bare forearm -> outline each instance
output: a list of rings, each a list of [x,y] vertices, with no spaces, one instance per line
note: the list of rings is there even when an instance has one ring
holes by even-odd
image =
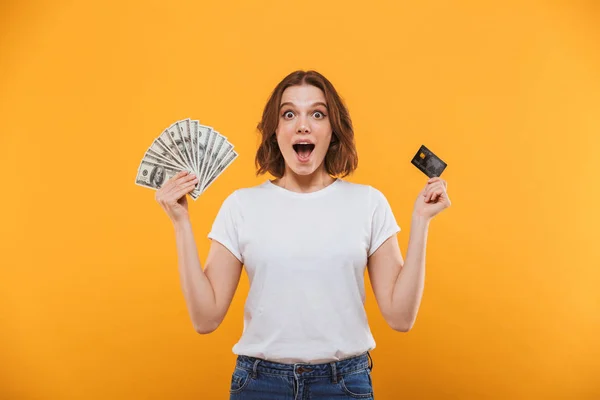
[[[395,284],[392,296],[392,307],[398,319],[398,325],[403,327],[407,330],[411,329],[416,319],[420,305],[424,288],[425,272],[426,247],[428,231],[430,220],[413,215],[412,220],[408,245],[405,262]]]
[[[185,221],[174,225],[176,237],[176,242],[178,258],[178,266],[181,286],[187,306],[190,317],[194,326],[197,331],[211,331],[216,307],[214,291],[210,282],[202,269],[190,220]]]

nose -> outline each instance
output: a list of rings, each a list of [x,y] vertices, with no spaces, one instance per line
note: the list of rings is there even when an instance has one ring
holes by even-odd
[[[299,134],[305,133],[304,134],[310,133],[309,123],[308,119],[309,117],[305,115],[301,114],[297,118],[296,122],[297,126],[296,131]]]
[[[303,120],[301,120],[297,128],[297,133],[309,133],[310,131],[310,130],[307,123]]]

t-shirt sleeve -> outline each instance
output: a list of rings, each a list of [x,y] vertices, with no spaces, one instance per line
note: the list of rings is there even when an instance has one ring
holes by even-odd
[[[241,216],[238,199],[237,198],[237,191],[235,191],[226,198],[222,204],[213,223],[212,228],[208,235],[209,239],[217,241],[227,248],[239,261],[243,263],[239,245],[239,228],[241,221]]]
[[[371,202],[370,200],[372,217],[371,222],[371,237],[368,255],[370,256],[390,237],[401,230],[395,219],[389,203],[381,191],[371,187]]]

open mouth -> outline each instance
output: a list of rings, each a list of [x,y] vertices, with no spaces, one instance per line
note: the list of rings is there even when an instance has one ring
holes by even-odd
[[[294,144],[293,147],[298,156],[299,160],[308,160],[311,154],[315,147],[315,145],[313,144]]]

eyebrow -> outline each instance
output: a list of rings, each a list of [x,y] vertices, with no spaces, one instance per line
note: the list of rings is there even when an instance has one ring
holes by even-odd
[[[318,105],[322,105],[323,106],[327,109],[328,109],[326,104],[322,102],[316,102],[312,104],[311,107],[314,107]],[[280,105],[280,109],[286,105],[289,105],[294,106],[294,104],[290,102],[285,102]]]

